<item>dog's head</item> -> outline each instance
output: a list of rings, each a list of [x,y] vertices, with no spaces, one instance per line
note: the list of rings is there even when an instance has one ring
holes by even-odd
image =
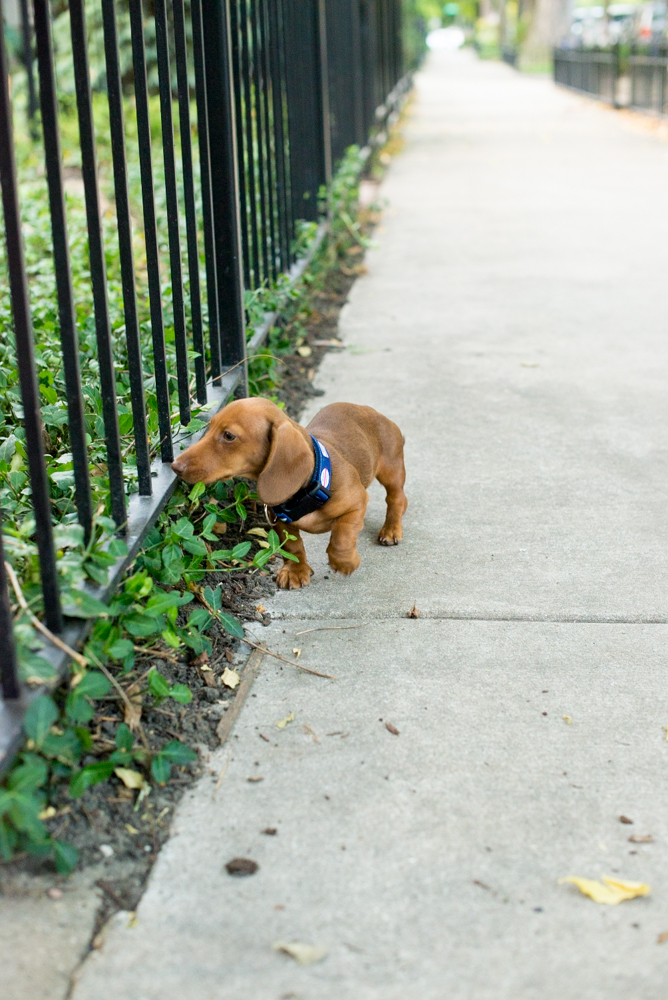
[[[205,435],[196,443],[184,451],[172,464],[172,469],[187,483],[203,482],[207,484],[236,477],[244,477],[257,481],[259,498],[263,503],[274,505],[284,502],[308,481],[314,466],[313,448],[309,436],[271,401],[257,397],[232,401],[214,416]]]

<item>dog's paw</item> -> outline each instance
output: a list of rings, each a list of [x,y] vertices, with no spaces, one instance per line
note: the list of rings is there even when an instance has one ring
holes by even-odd
[[[386,546],[390,546],[399,544],[403,537],[403,534],[401,525],[395,526],[388,526],[384,525],[380,531],[378,537],[379,544]]]
[[[361,561],[358,553],[355,551],[354,555],[344,558],[337,557],[329,553],[329,566],[335,571],[345,575],[351,575],[359,566]]]
[[[286,562],[278,572],[276,578],[277,586],[282,589],[299,589],[310,584],[310,578],[313,571],[310,566],[304,563],[300,563]]]

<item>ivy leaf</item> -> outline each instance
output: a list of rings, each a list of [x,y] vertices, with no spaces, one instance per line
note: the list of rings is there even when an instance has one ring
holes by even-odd
[[[156,616],[161,614],[173,607],[179,607],[189,603],[193,600],[193,594],[190,593],[182,594],[178,591],[159,591],[150,598],[147,603],[144,610],[146,614]]]
[[[186,627],[189,629],[201,629],[206,627],[211,620],[211,616],[205,608],[197,608],[190,614]]]
[[[23,763],[12,770],[8,779],[8,786],[14,790],[29,793],[41,787],[46,783],[48,776],[48,765],[43,759],[34,754],[25,754]]]
[[[125,542],[120,539],[113,538],[108,547],[108,551],[115,559],[124,557],[128,555],[128,548]]]
[[[183,705],[188,704],[192,701],[192,693],[189,687],[183,684],[175,684],[171,687],[170,694],[171,698]]]
[[[72,693],[79,697],[86,697],[94,699],[99,699],[108,693],[111,687],[109,680],[100,671],[91,671],[84,676]]]
[[[238,638],[243,639],[245,635],[243,627],[239,621],[229,613],[220,611],[218,614],[218,619],[225,630],[230,634]]]
[[[188,497],[189,501],[193,502],[199,499],[203,495],[206,490],[206,485],[202,482],[198,482],[193,488],[190,492]]]
[[[171,763],[160,754],[158,754],[153,759],[151,763],[151,773],[156,783],[162,785],[166,784],[170,777],[171,773]]]
[[[180,537],[187,538],[191,538],[194,533],[194,526],[188,518],[183,517],[178,520],[175,525],[172,526],[172,532]]]
[[[108,655],[113,659],[121,659],[133,653],[134,649],[133,643],[127,639],[116,639],[107,650]]]
[[[163,564],[166,568],[173,563],[181,560],[183,556],[183,552],[180,546],[175,544],[167,544],[162,551],[162,558]]]
[[[208,550],[203,540],[199,538],[194,537],[185,541],[184,542],[183,546],[185,550],[194,555],[199,555],[204,556],[208,555]]]
[[[115,764],[111,761],[98,761],[87,765],[73,776],[70,781],[69,786],[70,795],[74,798],[79,798],[88,787],[97,784],[106,780],[113,774]]]
[[[196,752],[176,739],[171,741],[162,748],[160,754],[172,764],[179,765],[184,765],[195,761],[199,758]]]
[[[56,704],[50,696],[44,694],[32,702],[26,713],[24,720],[24,728],[26,733],[35,743],[38,748],[41,746],[51,727],[57,721],[59,713]]]
[[[153,697],[161,701],[170,695],[170,687],[169,683],[157,669],[152,668],[148,675],[148,685],[149,691]]]
[[[85,591],[79,591],[69,590],[63,593],[64,604],[63,611],[67,616],[85,619],[109,615],[109,610],[108,606],[90,595]]]
[[[75,869],[79,859],[79,851],[73,845],[54,839],[53,844],[54,861],[56,869],[60,874],[69,874]]]
[[[144,614],[135,614],[125,618],[123,624],[127,631],[136,637],[146,637],[155,634],[164,630],[166,624],[164,616],[152,616]]]
[[[204,588],[203,596],[205,600],[214,610],[219,611],[221,607],[221,598],[220,587],[216,587],[215,590],[208,586]]]

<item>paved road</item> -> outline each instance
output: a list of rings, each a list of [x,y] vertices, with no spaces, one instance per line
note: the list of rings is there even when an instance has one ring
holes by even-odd
[[[121,914],[78,978],[76,1000],[668,1000],[668,944],[656,944],[668,925],[668,709],[666,670],[668,630],[668,282],[668,144],[654,131],[509,68],[460,55],[433,55],[421,77],[405,144],[383,187],[388,206],[377,245],[341,319],[346,352],[326,358],[318,378],[327,402],[341,399],[375,405],[397,421],[406,434],[409,500],[405,545],[387,551],[372,542],[382,519],[382,493],[373,489],[357,575],[345,580],[327,573],[322,539],[307,540],[316,578],[305,592],[278,594],[271,609],[276,621],[260,636],[285,653],[302,647],[302,661],[337,676],[321,680],[265,660],[229,746],[211,758],[213,771],[230,762],[219,792],[209,776],[184,800],[133,925]],[[612,908],[595,904],[558,877],[603,875],[650,882],[653,894]],[[271,947],[277,941],[298,941],[327,950],[324,960],[304,968]],[[227,876],[224,863],[238,854],[260,862],[258,874],[242,880]],[[655,843],[630,844],[628,837],[652,834]],[[415,602],[422,617],[405,618]]]

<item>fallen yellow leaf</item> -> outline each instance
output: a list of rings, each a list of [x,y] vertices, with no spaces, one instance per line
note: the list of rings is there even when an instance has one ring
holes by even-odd
[[[297,352],[300,356],[305,358],[311,356],[312,352],[312,348],[307,345],[301,345],[297,350]]]
[[[235,689],[238,685],[240,681],[239,673],[226,667],[222,675],[222,683],[231,689]]]
[[[301,652],[301,648],[293,648],[292,650],[293,656],[294,654],[297,659],[300,656]]]
[[[128,833],[132,836],[137,835],[140,831],[128,823],[127,824],[126,822],[125,827]]]
[[[145,779],[141,773],[131,768],[118,767],[114,769],[114,772],[120,779],[127,788],[134,789],[142,789],[145,783]]]
[[[571,725],[572,725],[572,719],[571,717],[567,715],[563,715],[562,718],[565,722],[566,724]]]
[[[326,949],[319,948],[314,946],[297,942],[288,943],[286,942],[277,942],[272,945],[273,950],[287,954],[301,965],[307,965],[314,964],[324,959],[327,954]]]
[[[668,931],[665,931],[658,935],[657,942],[658,944],[662,944],[668,941]]]
[[[267,539],[268,533],[264,528],[256,527],[249,530],[245,533],[248,535],[252,535]]]
[[[44,821],[53,818],[57,813],[57,809],[53,806],[48,806],[38,814],[38,820]]]
[[[276,722],[276,728],[283,729],[287,726],[287,724],[293,721],[295,717],[292,711],[290,714],[280,721]]]
[[[611,877],[601,876],[602,882],[590,879],[569,876],[558,879],[559,884],[566,883],[574,883],[582,893],[598,903],[609,905],[616,905],[623,901],[650,894],[651,890],[650,886],[644,883],[619,880]]]

